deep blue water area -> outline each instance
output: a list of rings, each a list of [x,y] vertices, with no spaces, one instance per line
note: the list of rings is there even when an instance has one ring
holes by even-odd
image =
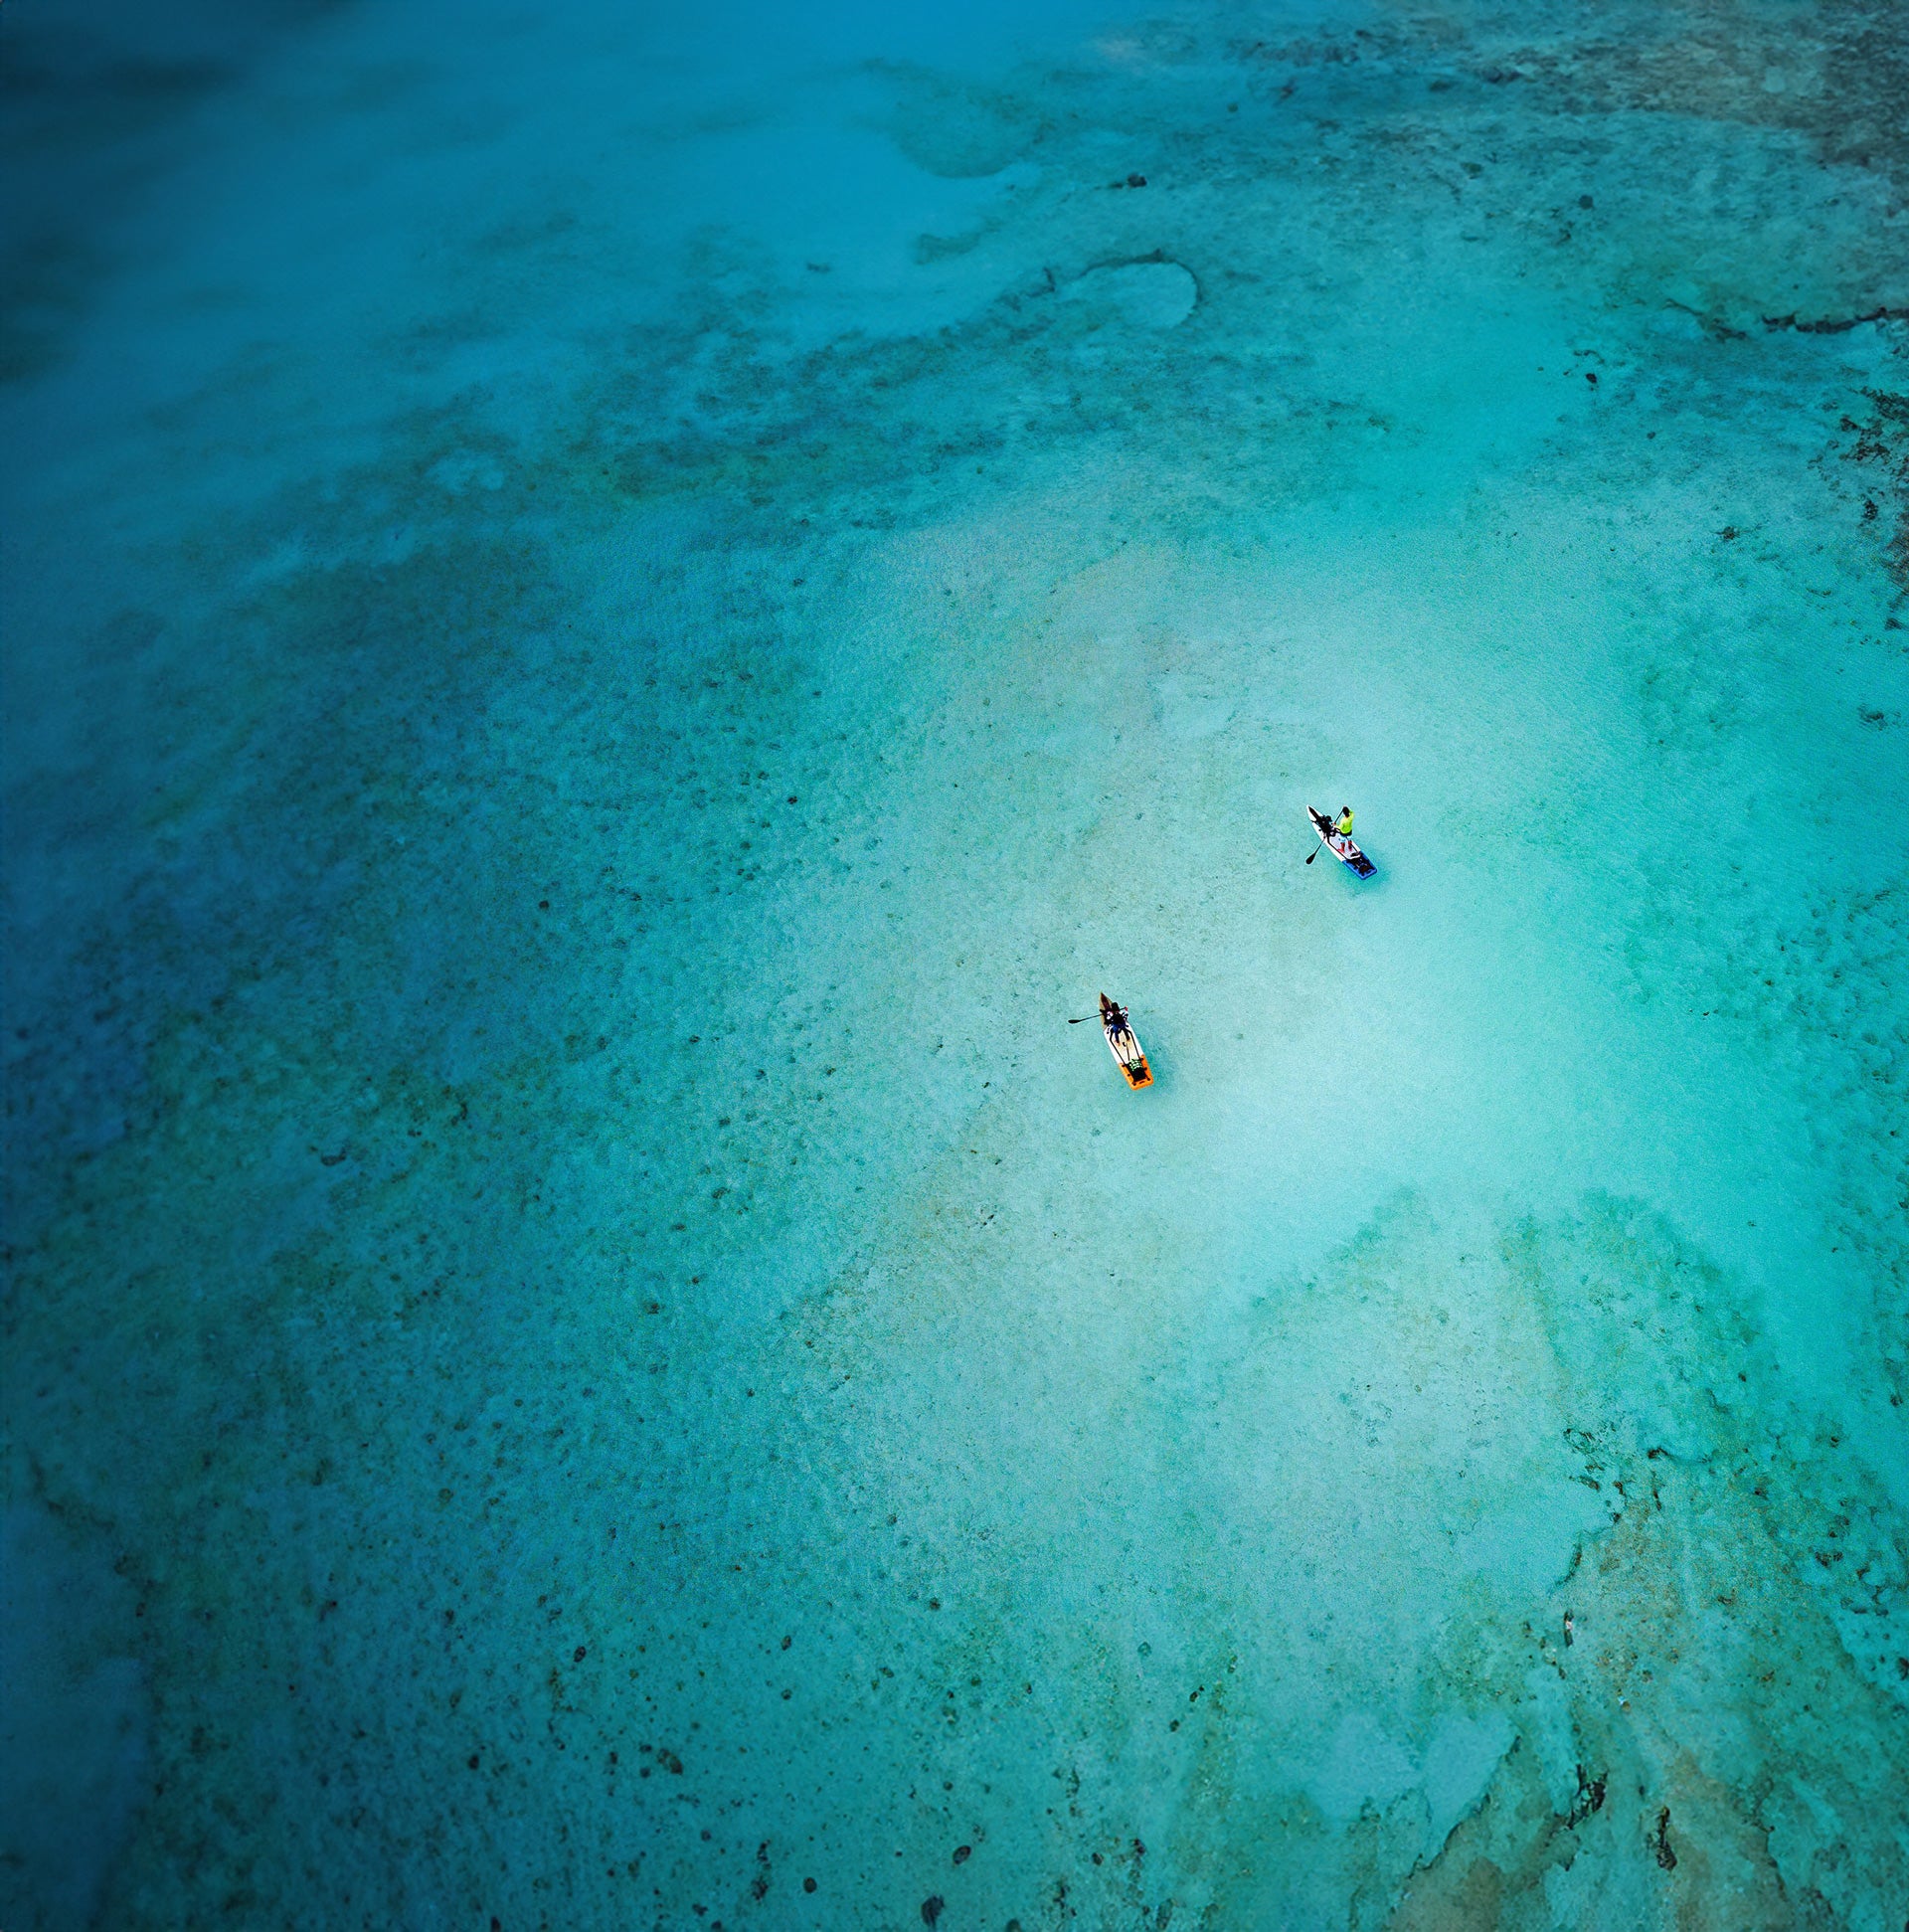
[[[1909,1899],[1909,20],[1892,0],[1292,0],[1292,4],[715,7],[89,0],[0,23],[6,1078],[0,1924],[10,1932],[178,1927],[1260,1932],[1903,1927]],[[1091,1022],[1101,990],[1128,1004],[1155,1080],[1129,1092]],[[1373,878],[1319,857],[1304,809],[1348,802]]]

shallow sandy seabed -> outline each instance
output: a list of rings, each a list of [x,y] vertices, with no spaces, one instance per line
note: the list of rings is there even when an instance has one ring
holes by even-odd
[[[1013,22],[476,11],[447,46],[441,14],[389,6],[17,27],[14,140],[53,160],[8,231],[8,967],[4,1854],[7,1927],[1900,1927],[1909,1913],[1904,829],[1909,819],[1909,35],[1886,4],[1232,8]],[[1130,1096],[1081,1015],[1102,987],[1129,1004],[1158,1081]],[[1302,806],[1350,799],[1377,878],[1311,865]]]

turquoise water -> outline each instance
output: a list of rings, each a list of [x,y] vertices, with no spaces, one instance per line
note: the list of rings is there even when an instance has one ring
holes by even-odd
[[[1909,1912],[1909,1177],[1902,1093],[1909,1024],[1909,34],[1886,4],[1245,7],[648,12],[589,4],[234,8],[11,15],[5,512],[8,1240],[1,1923],[13,1927],[1444,1928],[1900,1927]],[[1102,988],[1129,1004],[1157,1082],[1128,1094],[1085,1014]],[[1376,878],[1311,864],[1304,806],[1351,802]]]

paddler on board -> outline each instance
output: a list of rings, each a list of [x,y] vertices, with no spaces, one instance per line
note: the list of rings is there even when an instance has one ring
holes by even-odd
[[[1130,1025],[1127,1008],[1112,1000],[1103,993],[1099,997],[1100,1016],[1108,1043],[1130,1089],[1138,1089],[1152,1084],[1153,1075]],[[1082,1023],[1086,1016],[1079,1020],[1071,1020],[1070,1024]]]
[[[1131,1040],[1134,1057],[1138,1056],[1137,1042],[1133,1041],[1127,1008],[1101,994],[1101,1015],[1106,1033],[1117,1049]]]
[[[1370,878],[1377,869],[1349,836],[1355,813],[1349,804],[1341,806],[1335,819],[1308,804],[1304,811],[1320,842],[1307,855],[1305,862],[1309,866],[1322,849],[1329,850],[1361,879]]]

